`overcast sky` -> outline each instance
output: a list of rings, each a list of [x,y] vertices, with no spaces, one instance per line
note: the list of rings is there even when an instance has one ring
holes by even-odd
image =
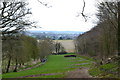
[[[56,31],[80,31],[84,32],[89,30],[93,27],[94,27],[97,20],[96,15],[95,17],[95,13],[97,12],[97,10],[95,6],[95,0],[85,0],[86,4],[85,10],[84,13],[85,14],[89,17],[88,18],[87,22],[85,22],[84,18],[83,18],[80,13],[82,12],[83,4],[83,0],[39,0],[48,4],[48,7],[45,6],[39,3],[38,0],[29,0],[29,7],[30,7],[33,14],[32,15],[32,20],[37,21],[36,26],[38,26],[42,28],[32,29],[30,30],[39,30]],[[79,14],[80,14],[80,16],[79,17],[75,17]],[[49,7],[51,8],[48,8]]]

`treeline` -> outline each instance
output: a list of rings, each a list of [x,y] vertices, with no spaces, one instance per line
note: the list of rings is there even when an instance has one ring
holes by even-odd
[[[98,4],[98,11],[99,11],[97,15],[97,16],[99,20],[98,25],[91,29],[91,30],[84,33],[78,36],[75,42],[76,44],[76,51],[78,54],[87,55],[94,57],[96,57],[96,59],[100,59],[104,60],[108,58],[109,57],[114,56],[118,54],[118,46],[117,41],[118,43],[117,39],[118,35],[117,37],[118,23],[118,6],[117,1],[115,2],[102,2]]]
[[[24,35],[24,34],[17,34],[13,36],[5,36],[5,38],[3,38],[2,43],[2,72],[4,73],[13,72],[17,72],[19,68],[22,68],[20,67],[24,66],[30,62],[34,61],[43,62],[47,60],[47,56],[53,54],[64,53],[65,51],[64,47],[60,44],[62,43],[56,42],[52,42],[54,41],[48,38],[44,38],[43,40],[38,40],[32,37]]]
[[[54,52],[57,52],[64,51],[64,49],[61,45],[60,43],[55,43],[51,40],[47,38],[42,38],[42,40],[38,40],[32,37],[28,36],[25,35],[25,34],[26,29],[33,27],[35,27],[35,22],[33,22],[28,19],[28,15],[32,14],[29,8],[27,8],[27,3],[25,2],[2,2],[0,5],[0,17],[1,15],[0,22],[0,29],[2,33],[1,35],[2,37],[2,71],[3,73],[7,73],[12,71],[13,72],[17,72],[19,68],[23,68],[23,66],[26,67],[24,66],[30,62],[35,61],[43,62],[46,61],[48,55],[49,55]]]
[[[3,40],[2,53],[3,53],[2,56],[2,65],[3,73],[5,73],[6,71],[6,73],[10,71],[17,72],[18,67],[20,67],[26,63],[30,61],[37,60],[41,61],[42,63],[42,59],[43,59],[49,55],[51,53],[52,53],[53,48],[52,41],[48,39],[45,39],[41,41],[38,43],[36,39],[28,36],[22,35],[19,35],[7,37],[5,38],[7,39]]]
[[[26,29],[33,27],[34,27],[34,22],[30,21],[28,18],[29,15],[32,14],[29,8],[27,8],[27,3],[25,2],[1,2],[0,6],[0,17],[1,15],[0,21],[1,21],[0,25],[0,29],[2,33],[1,35],[2,37],[2,72],[5,73],[13,71],[13,72],[17,72],[20,67],[25,65],[27,63],[31,61],[40,60],[41,62],[52,52],[53,48],[53,43],[50,39],[46,39],[46,38],[38,42],[37,39],[24,35]]]

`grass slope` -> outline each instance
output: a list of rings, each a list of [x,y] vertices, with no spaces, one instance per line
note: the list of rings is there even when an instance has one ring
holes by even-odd
[[[112,62],[114,63],[105,64],[98,67],[95,67],[89,70],[90,75],[92,75],[94,77],[107,78],[118,78],[118,72],[117,74],[118,70],[118,63],[116,62]]]
[[[52,75],[40,76],[35,77],[37,78],[57,78],[64,77],[64,72],[68,71],[81,67],[90,67],[92,61],[90,60],[85,59],[80,57],[72,58],[65,58],[64,55],[51,55],[48,57],[48,61],[44,64],[36,68],[35,68],[28,70],[17,72],[6,73],[1,76],[4,78],[16,78],[18,77],[31,75],[44,74],[56,73],[56,75]],[[60,73],[62,74],[57,74]]]

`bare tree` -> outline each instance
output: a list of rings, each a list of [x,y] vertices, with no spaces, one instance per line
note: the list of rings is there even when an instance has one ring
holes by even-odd
[[[53,45],[53,41],[47,38],[43,39],[45,40],[40,40],[39,45],[39,51],[40,49],[39,56],[41,61],[43,61],[46,57],[52,53],[54,48]]]
[[[60,42],[56,42],[54,43],[55,51],[56,53],[65,52],[65,50],[61,43]]]
[[[2,36],[8,35],[9,33],[9,35],[17,33],[22,31],[31,26],[33,27],[32,24],[34,22],[30,22],[27,18],[27,15],[31,14],[30,9],[27,9],[26,6],[27,4],[24,2],[2,2],[0,9],[0,28],[2,31]]]
[[[111,56],[116,55],[117,51],[117,38],[118,22],[117,24],[118,20],[118,7],[117,2],[101,2],[103,3],[99,3],[98,7],[99,11],[99,13],[97,14],[99,21],[97,26],[96,26],[92,29],[91,30],[84,33],[79,36],[78,37],[76,40],[76,49],[78,54],[82,54],[86,55],[97,56],[100,58],[106,59],[106,58]]]

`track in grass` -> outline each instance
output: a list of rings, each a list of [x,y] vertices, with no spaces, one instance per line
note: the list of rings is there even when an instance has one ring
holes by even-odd
[[[39,67],[28,70],[17,72],[7,73],[2,75],[3,78],[13,78],[24,77],[28,78],[30,77],[34,77],[34,78],[46,76],[46,77],[48,76],[49,78],[52,77],[56,78],[63,77],[65,74],[65,72],[81,67],[89,67],[91,65],[91,61],[85,59],[80,57],[72,58],[68,57],[70,58],[65,58],[64,55],[51,55],[48,57],[48,61],[43,65],[39,66]],[[81,64],[83,65],[73,65],[75,64]],[[89,63],[87,64],[83,64],[84,63]],[[51,74],[53,75],[48,75],[50,74]],[[35,76],[36,75],[38,76]]]

